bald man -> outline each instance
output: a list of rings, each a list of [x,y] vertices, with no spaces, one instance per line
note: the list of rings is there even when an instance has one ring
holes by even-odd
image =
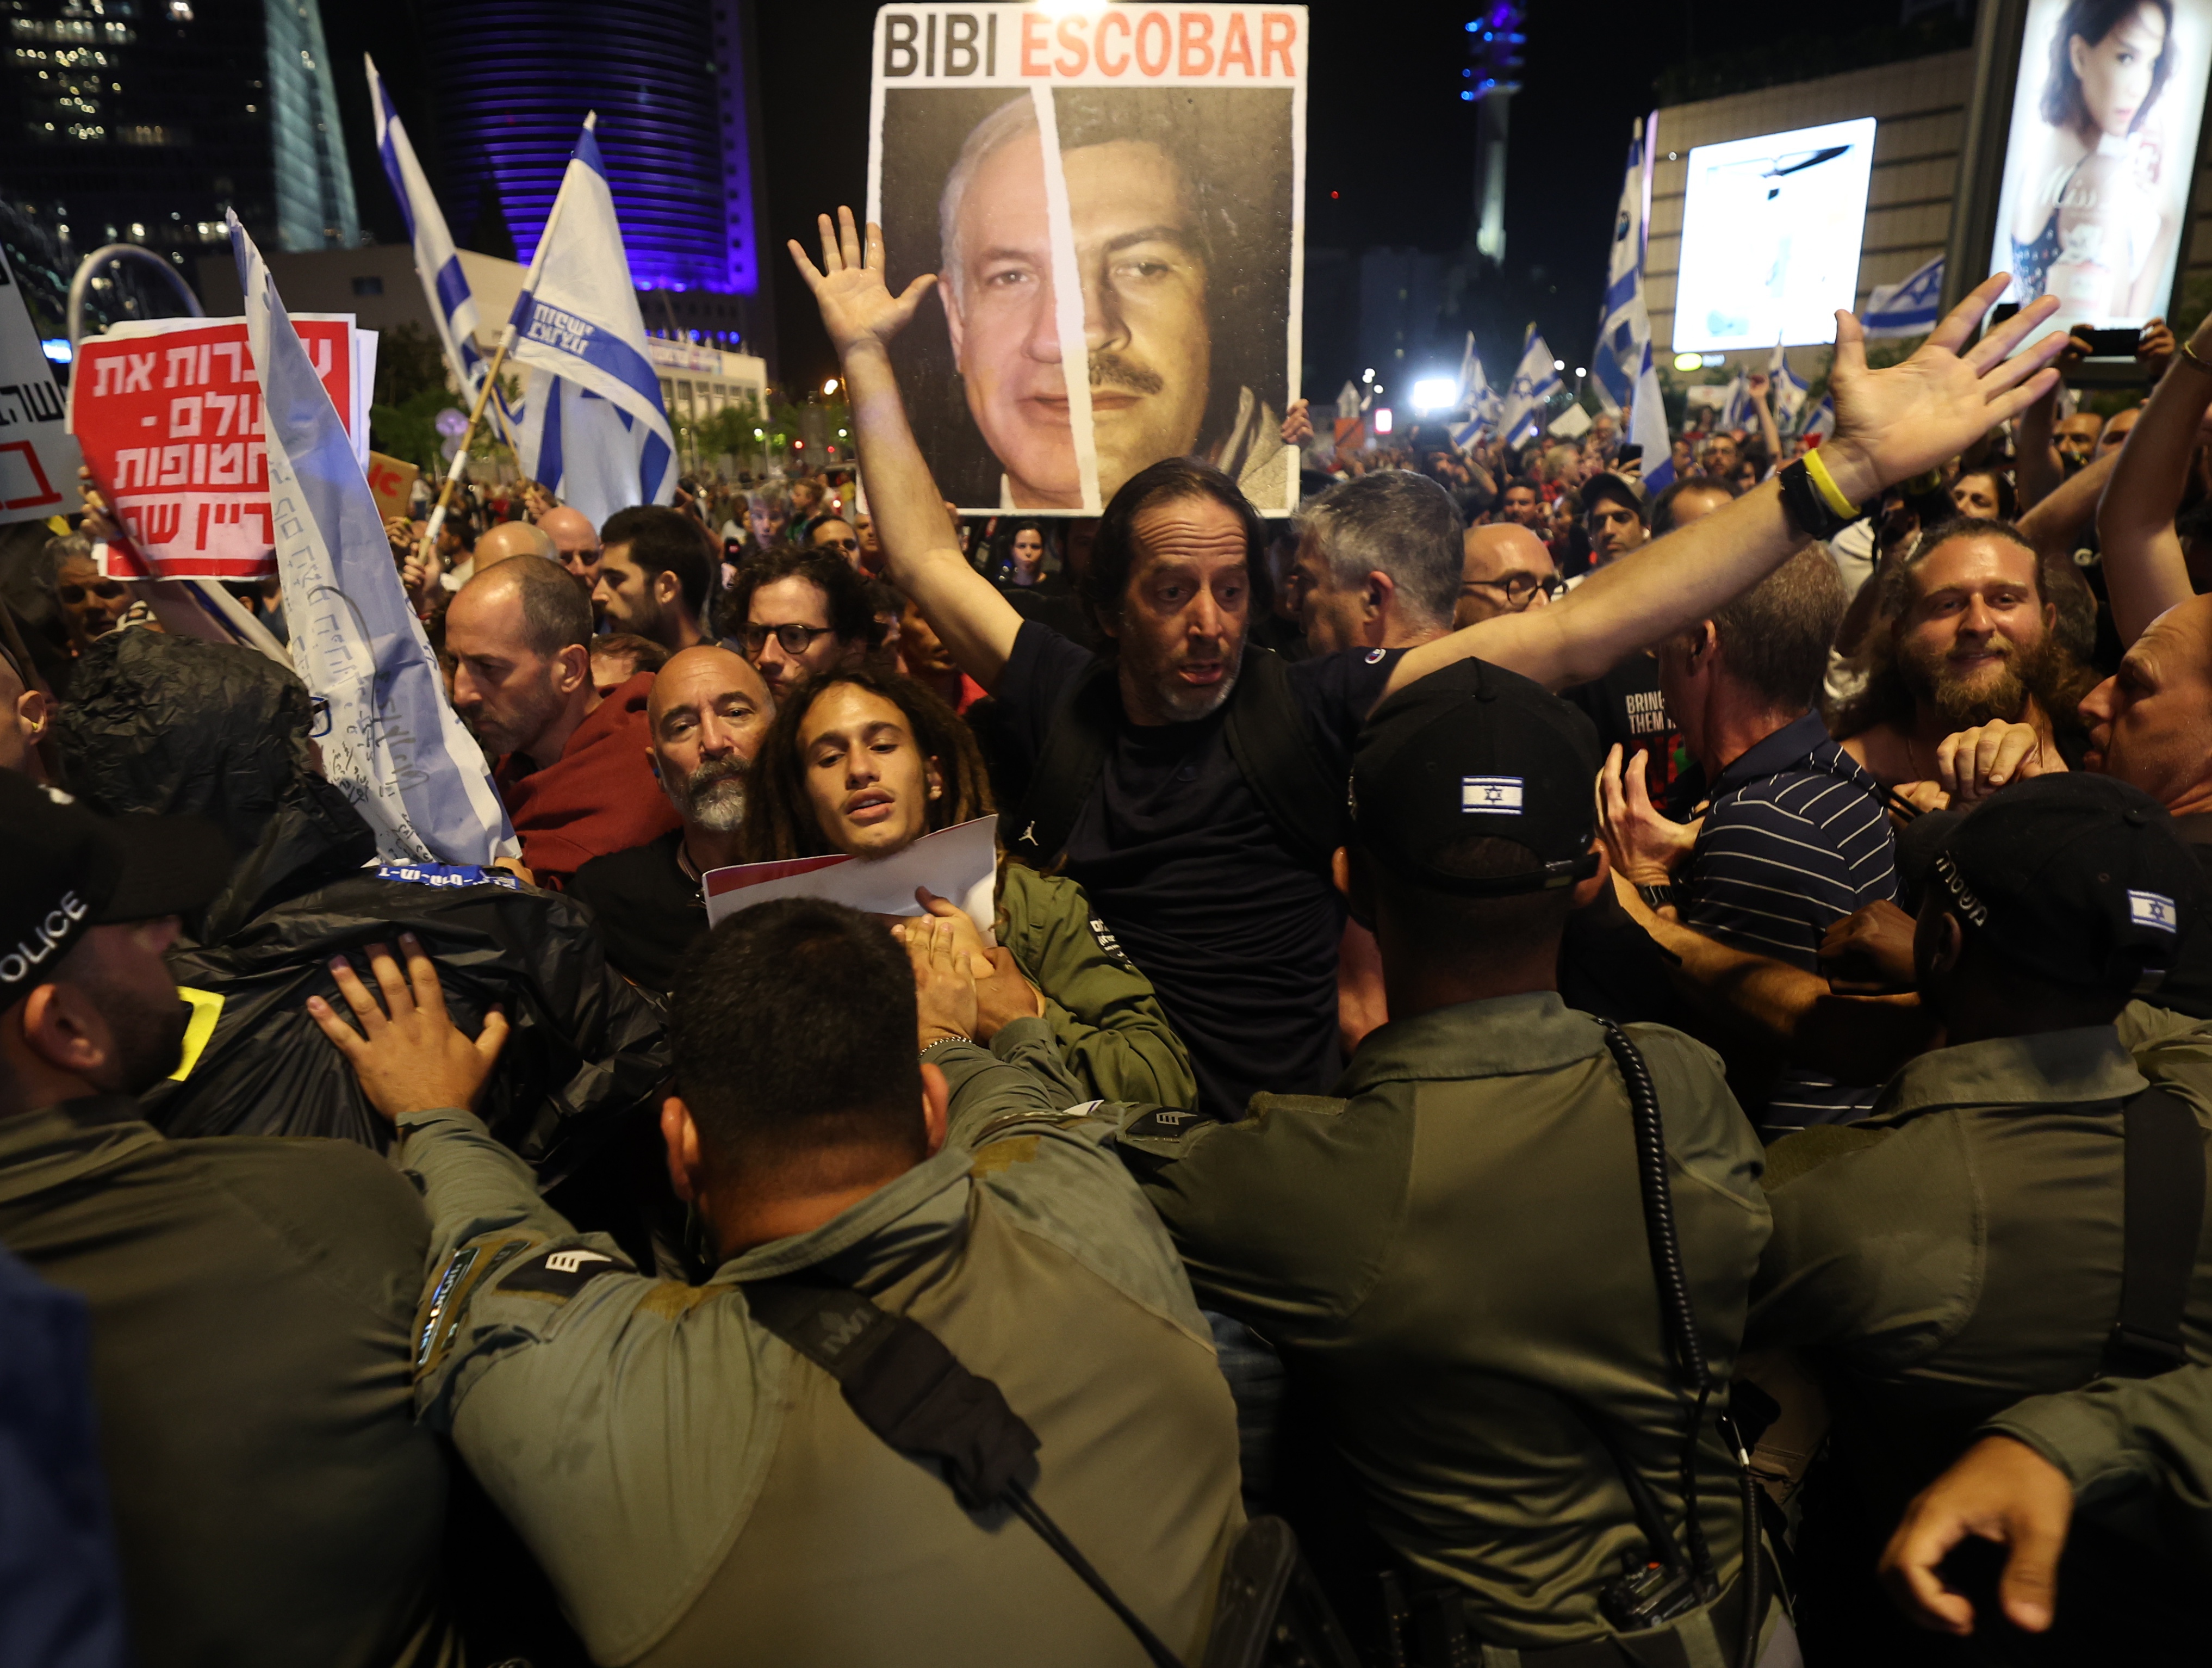
[[[599,532],[587,515],[572,507],[563,506],[541,513],[536,525],[554,542],[557,558],[589,597],[599,580],[602,548]]]
[[[1483,620],[1547,605],[1557,579],[1556,567],[1547,547],[1528,527],[1516,522],[1498,522],[1470,528],[1464,533],[1462,584],[1453,618],[1453,629],[1460,630]]]
[[[495,524],[477,539],[472,550],[472,577],[512,558],[532,555],[552,562],[560,558],[553,539],[540,527],[522,520]]]
[[[495,781],[524,849],[524,861],[542,885],[558,890],[591,858],[649,841],[679,825],[676,813],[659,793],[641,754],[648,744],[646,709],[653,678],[641,673],[601,699],[590,673],[591,609],[570,575],[556,563],[509,559],[472,577],[456,595],[447,614],[445,644],[453,664],[453,705],[495,764]]]
[[[647,710],[649,765],[683,826],[643,844],[594,859],[578,872],[568,889],[590,909],[610,964],[640,986],[666,993],[682,955],[708,929],[700,879],[708,870],[738,862],[746,774],[775,714],[773,699],[759,673],[740,655],[718,646],[701,645],[674,654],[653,679]]]

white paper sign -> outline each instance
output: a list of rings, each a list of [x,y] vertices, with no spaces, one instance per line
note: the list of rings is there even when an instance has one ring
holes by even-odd
[[[991,926],[995,914],[996,815],[980,818],[925,836],[896,855],[881,859],[860,859],[842,855],[735,866],[708,871],[702,880],[710,926],[742,910],[786,898],[817,898],[878,915],[915,916],[925,913],[915,897],[919,886],[958,904],[973,920],[987,946],[994,942]]]
[[[0,524],[43,519],[82,508],[76,478],[81,454],[66,429],[64,400],[4,253],[0,252]]]

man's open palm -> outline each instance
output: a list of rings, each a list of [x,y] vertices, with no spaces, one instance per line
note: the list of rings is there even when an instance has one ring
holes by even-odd
[[[2045,370],[2065,347],[2064,333],[2053,332],[2023,351],[2014,350],[2059,304],[2048,295],[2029,304],[1969,347],[1965,344],[2010,281],[2000,273],[1985,281],[1947,316],[1911,356],[1898,365],[1871,370],[1866,363],[1863,331],[1852,315],[1839,312],[1832,377],[1838,428],[1829,447],[1863,466],[1869,478],[1847,484],[1846,490],[1867,497],[1881,486],[1911,478],[1960,453],[2001,423],[2017,415],[2054,387],[2057,374]]]
[[[881,228],[872,222],[866,228],[865,250],[850,208],[842,206],[835,226],[827,214],[818,216],[823,261],[818,269],[796,239],[787,243],[796,265],[817,299],[824,325],[841,357],[852,347],[871,343],[886,346],[911,320],[922,297],[937,281],[933,273],[919,275],[901,295],[891,296],[884,280],[885,261]]]

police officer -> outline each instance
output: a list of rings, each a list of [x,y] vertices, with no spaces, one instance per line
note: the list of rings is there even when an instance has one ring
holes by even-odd
[[[2185,1098],[2150,1088],[2112,1023],[2135,991],[2153,989],[2200,906],[2200,871],[2165,811],[2146,794],[2106,776],[2048,776],[2003,788],[1960,822],[1934,861],[1923,888],[1914,944],[1920,1000],[1942,1020],[1947,1045],[1916,1056],[1888,1081],[1865,1123],[1793,1136],[1772,1149],[1767,1178],[1775,1229],[1760,1268],[1750,1330],[1753,1343],[1801,1348],[1822,1375],[1837,1421],[1832,1452],[1850,1487],[1831,1495],[1826,1524],[1808,1486],[1803,1551],[1809,1573],[1866,1571],[1908,1500],[1955,1457],[1979,1423],[2026,1397],[2078,1388],[2101,1372],[2138,1374],[2181,1364],[2212,1322],[2212,1257],[2201,1250],[2207,1123]],[[2079,1659],[2165,1659],[2191,1653],[2202,1633],[2184,1580],[2149,1548],[2087,1523],[2068,1551],[2076,1601],[2052,1638]],[[1860,1638],[1854,1649],[1893,1660],[1956,1659],[1899,1626]],[[1838,1599],[1837,1615],[1880,1622],[1881,1607]],[[2017,1635],[1981,1645],[2008,1661],[2027,1647]]]
[[[1359,739],[1352,779],[1356,843],[1337,855],[1337,881],[1379,944],[1392,1020],[1364,1039],[1330,1098],[1261,1096],[1237,1124],[1132,1113],[1121,1147],[1183,1255],[1202,1301],[1246,1322],[1283,1354],[1294,1398],[1317,1406],[1328,1442],[1357,1479],[1358,1508],[1393,1565],[1399,1642],[1420,1663],[1620,1664],[1620,1638],[1644,1661],[1738,1662],[1749,1604],[1757,1653],[1788,1641],[1763,1563],[1755,1601],[1743,1582],[1745,1527],[1736,1464],[1719,1425],[1751,1275],[1768,1231],[1759,1141],[1708,1050],[1662,1026],[1626,1031],[1654,1088],[1683,1285],[1707,1392],[1688,1387],[1653,1271],[1627,1069],[1598,1021],[1564,1006],[1554,987],[1563,922],[1608,881],[1594,831],[1595,732],[1586,719],[1530,681],[1473,660],[1416,681],[1377,708]]]
[[[2002,1544],[2008,1554],[1998,1596],[2005,1622],[2028,1633],[2048,1631],[2057,1604],[2070,1596],[2058,1588],[2057,1565],[2075,1511],[2127,1513],[2169,1537],[2185,1540],[2200,1568],[2212,1551],[2212,1367],[2192,1365],[2150,1379],[2103,1379],[2080,1391],[2031,1398],[1986,1423],[1983,1437],[1914,1501],[1883,1556],[1883,1575],[1900,1604],[1925,1627],[1967,1637],[1978,1621],[1973,1603],[1943,1582],[1939,1567],[1970,1534]]]
[[[505,1034],[495,1015],[473,1045],[446,1019],[434,967],[412,947],[406,973],[379,948],[374,995],[350,970],[337,979],[354,1020],[309,1005],[399,1132],[399,1160],[421,1178],[434,1226],[432,1276],[416,1327],[417,1400],[536,1553],[595,1660],[670,1668],[726,1665],[1144,1667],[1146,1648],[1043,1537],[999,1504],[970,1509],[935,1467],[915,1463],[863,1421],[854,1386],[800,1345],[836,1331],[841,1347],[879,1323],[851,1307],[854,1294],[933,1334],[961,1367],[988,1379],[1030,1431],[1029,1496],[1152,1634],[1188,1662],[1204,1649],[1225,1554],[1241,1527],[1234,1410],[1186,1278],[1143,1199],[1103,1141],[1111,1127],[1040,1106],[1032,1076],[974,1044],[975,985],[949,921],[920,919],[901,949],[873,918],[818,900],[784,899],[739,912],[685,959],[671,1008],[676,1090],[661,1113],[672,1180],[704,1220],[722,1263],[699,1288],[635,1274],[605,1236],[579,1234],[542,1201],[531,1172],[466,1110]],[[811,1300],[841,1303],[855,1324],[810,1334],[775,1306]]]

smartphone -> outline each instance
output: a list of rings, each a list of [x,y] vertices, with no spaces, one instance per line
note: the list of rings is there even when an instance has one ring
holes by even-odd
[[[1644,449],[1640,443],[1627,443],[1618,447],[1616,453],[1616,461],[1624,464],[1640,460]]]
[[[2132,359],[2141,341],[2140,329],[2124,326],[2107,329],[2090,329],[2075,326],[2070,333],[2088,342],[2091,348],[2091,357]],[[1991,311],[1990,320],[1992,326],[2002,324],[2016,314],[2019,309],[2018,304],[2008,302],[1999,305]]]

